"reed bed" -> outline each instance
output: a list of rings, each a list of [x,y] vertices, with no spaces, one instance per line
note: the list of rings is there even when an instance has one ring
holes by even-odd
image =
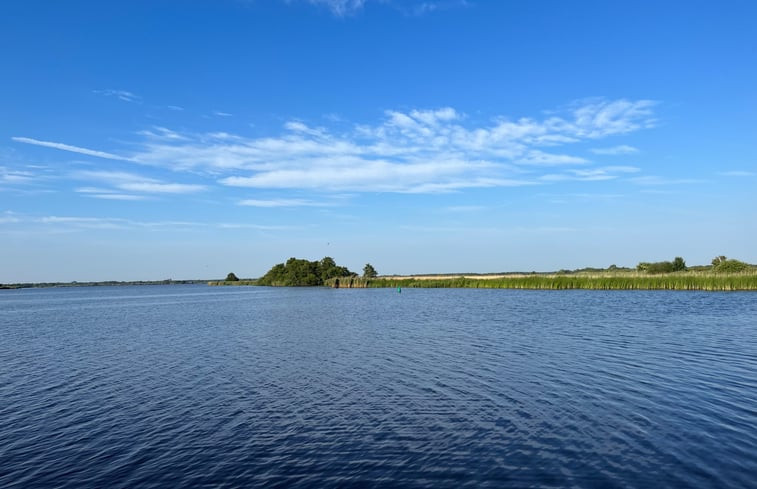
[[[726,274],[719,274],[703,272],[681,272],[668,274],[652,275],[632,272],[623,274],[602,273],[579,275],[518,275],[494,278],[473,278],[461,276],[454,278],[435,279],[429,278],[388,278],[362,279],[360,285],[354,283],[353,287],[384,288],[487,288],[561,290],[570,289],[615,290],[689,290],[712,291],[734,291],[757,290],[757,272],[751,271],[742,273]]]

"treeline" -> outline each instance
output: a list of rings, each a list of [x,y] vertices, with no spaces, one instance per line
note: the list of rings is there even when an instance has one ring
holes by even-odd
[[[734,259],[729,259],[725,256],[721,255],[713,259],[710,266],[697,266],[691,268],[700,271],[711,271],[717,273],[735,273],[744,272],[755,268],[753,266],[741,261]],[[641,262],[636,266],[637,271],[644,272],[650,274],[662,274],[686,271],[688,268],[684,259],[680,257],[675,257],[673,261],[650,262]]]

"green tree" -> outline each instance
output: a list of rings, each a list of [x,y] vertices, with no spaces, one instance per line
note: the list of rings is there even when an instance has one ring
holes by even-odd
[[[717,265],[713,267],[713,270],[720,273],[735,273],[744,271],[750,268],[748,264],[735,259],[727,259],[720,261]]]
[[[378,276],[377,272],[373,266],[369,263],[368,263],[364,266],[363,271],[363,277],[366,278],[374,278]]]
[[[239,281],[239,278],[233,273],[229,273],[226,277],[225,281]]]
[[[681,257],[675,257],[672,263],[673,265],[673,270],[676,271],[685,271],[687,267],[686,266],[685,260]]]
[[[337,277],[343,277],[355,275],[345,267],[338,266],[331,257],[325,257],[319,261],[311,261],[304,259],[290,258],[284,263],[277,264],[273,267],[262,277],[256,282],[260,285],[275,286],[316,286],[323,285],[324,281],[330,278]]]
[[[726,256],[721,255],[714,258],[711,263],[713,267],[716,267],[727,260]]]

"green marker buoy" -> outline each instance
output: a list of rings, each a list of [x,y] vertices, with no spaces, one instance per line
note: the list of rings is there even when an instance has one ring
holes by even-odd
[[[400,293],[401,293],[401,287],[398,286],[397,288],[397,292]]]

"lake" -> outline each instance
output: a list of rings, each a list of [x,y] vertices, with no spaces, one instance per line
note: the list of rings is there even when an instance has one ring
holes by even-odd
[[[0,290],[0,487],[352,487],[663,487],[748,488],[757,482],[757,293],[485,290],[456,289],[358,289],[228,287],[174,285]]]

